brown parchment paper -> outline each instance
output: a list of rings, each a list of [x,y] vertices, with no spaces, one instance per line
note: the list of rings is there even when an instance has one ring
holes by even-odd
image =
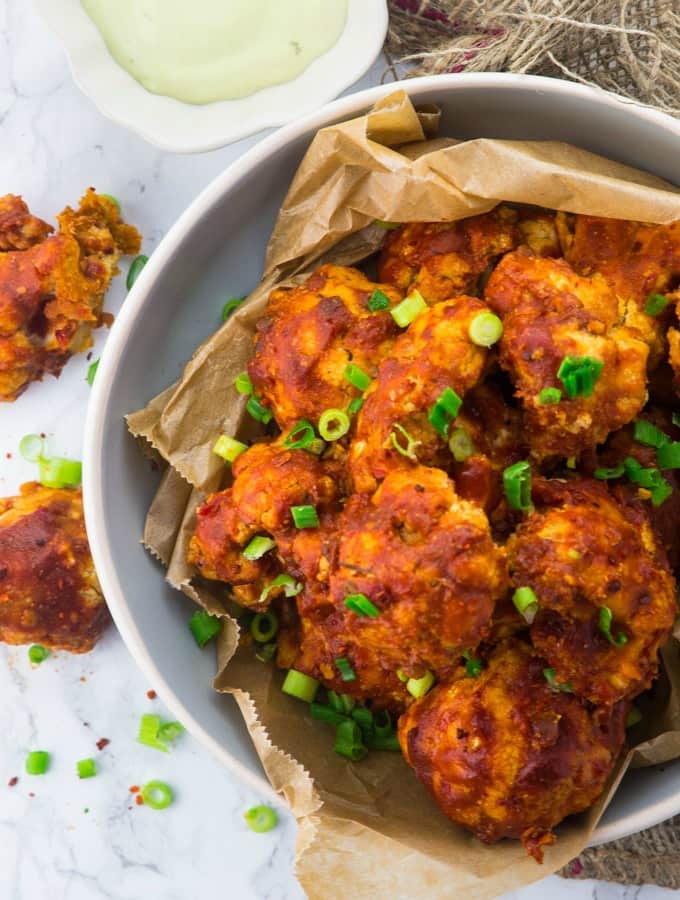
[[[632,748],[621,761],[596,807],[558,827],[558,844],[547,849],[544,866],[537,866],[518,842],[506,841],[489,848],[445,819],[398,754],[374,753],[359,764],[350,764],[332,752],[333,731],[307,717],[304,705],[281,693],[282,673],[255,660],[252,649],[238,646],[238,625],[228,614],[226,587],[197,580],[185,560],[196,508],[206,494],[226,484],[228,470],[211,451],[217,433],[226,432],[245,439],[257,436],[257,426],[244,413],[245,402],[232,385],[252,354],[253,333],[273,285],[297,282],[323,261],[352,265],[373,254],[385,236],[374,220],[399,221],[451,220],[491,210],[501,199],[574,212],[664,223],[680,218],[680,190],[655,177],[562,143],[479,140],[463,142],[437,134],[438,112],[432,108],[416,111],[405,92],[397,90],[360,118],[321,130],[313,140],[292,183],[269,242],[262,281],[231,319],[195,351],[180,380],[127,419],[131,433],[146,440],[169,464],[148,515],[143,542],[166,565],[168,580],[226,622],[218,646],[216,689],[234,694],[272,785],[285,796],[299,822],[296,871],[309,898],[323,898],[344,888],[356,899],[410,898],[422,891],[435,900],[457,896],[485,900],[554,872],[582,850],[628,765],[649,765],[680,757],[680,645],[672,638],[663,653],[664,670],[655,690],[641,701],[645,720],[631,731]]]

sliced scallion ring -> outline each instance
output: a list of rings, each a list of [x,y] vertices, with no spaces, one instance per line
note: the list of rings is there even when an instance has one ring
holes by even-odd
[[[284,693],[306,702],[311,703],[315,698],[320,683],[315,679],[305,674],[294,669],[290,669],[287,673],[281,689]]]
[[[392,316],[397,325],[402,328],[408,327],[420,313],[427,309],[427,303],[418,290],[414,290],[402,301],[390,310]]]
[[[533,589],[527,586],[523,586],[516,589],[513,595],[513,603],[520,614],[530,626],[532,624],[538,611],[539,607],[538,599]]]
[[[446,439],[448,435],[448,430],[451,424],[458,414],[462,403],[461,397],[451,387],[446,387],[438,397],[434,405],[430,410],[428,414],[428,420],[443,438]]]
[[[148,261],[148,256],[141,254],[134,259],[130,265],[126,278],[126,286],[128,291],[132,289],[132,288]]]
[[[272,538],[264,536],[255,536],[248,544],[243,551],[243,555],[247,560],[252,561],[258,560],[271,550],[276,547],[276,542]]]
[[[302,419],[295,425],[285,438],[283,444],[287,449],[310,449],[316,437],[313,425],[307,419]]]
[[[270,610],[266,612],[256,614],[251,622],[250,629],[252,635],[255,641],[259,643],[265,644],[272,640],[278,631],[279,627],[278,618],[274,612]]]
[[[173,801],[174,797],[171,788],[165,783],[161,781],[155,780],[147,783],[141,789],[141,794],[144,804],[155,810],[161,810],[167,808]]]
[[[251,395],[253,392],[253,385],[249,375],[246,371],[239,373],[234,382],[234,385],[238,393],[245,395]]]
[[[416,462],[418,461],[415,449],[419,442],[414,439],[399,423],[393,423],[390,435],[390,440],[393,447],[396,450],[402,455]]]
[[[463,462],[475,453],[475,447],[467,431],[460,426],[452,431],[448,443],[449,449],[457,462]]]
[[[613,615],[611,609],[606,606],[601,606],[599,614],[599,628],[606,638],[613,646],[620,647],[624,646],[628,641],[628,637],[624,632],[620,632],[615,638],[613,635],[611,629],[613,621]]]
[[[420,678],[409,678],[406,682],[406,687],[409,693],[416,699],[421,699],[430,690],[434,683],[435,679],[434,675],[429,670]]]
[[[321,414],[318,424],[318,429],[320,437],[326,441],[333,441],[338,440],[348,432],[350,427],[350,418],[344,410],[336,409],[327,409]]]
[[[80,485],[82,480],[82,464],[78,461],[68,459],[60,457],[54,457],[47,459],[40,459],[39,464],[39,479],[41,484],[47,487],[54,488],[76,487]]]
[[[501,319],[495,314],[489,311],[481,311],[472,319],[469,325],[468,331],[470,339],[475,345],[488,348],[498,342],[502,336],[503,332],[503,325]]]
[[[22,458],[31,463],[38,463],[43,457],[45,445],[45,440],[37,434],[30,434],[23,437],[19,444],[19,451]]]
[[[244,452],[248,449],[247,445],[227,435],[221,435],[216,441],[212,448],[212,452],[226,461],[232,463]]]
[[[359,390],[363,392],[371,385],[372,378],[357,365],[353,363],[348,363],[344,371],[344,378],[351,384]]]
[[[258,602],[263,603],[266,601],[269,594],[273,589],[280,587],[284,588],[284,595],[289,598],[294,597],[302,591],[303,587],[302,583],[296,582],[292,576],[284,573],[278,576],[266,587],[262,591]]]

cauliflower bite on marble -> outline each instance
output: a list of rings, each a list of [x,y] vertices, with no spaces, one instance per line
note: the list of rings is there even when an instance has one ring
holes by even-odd
[[[121,254],[138,252],[141,238],[135,228],[124,223],[114,202],[90,189],[83,197],[77,210],[68,207],[58,216],[59,232],[49,237],[50,226],[31,216],[22,200],[11,195],[0,199],[0,355],[0,401],[13,401],[34,381],[42,379],[46,373],[58,376],[71,355],[87,349],[92,343],[91,331],[99,325],[103,300]]]
[[[46,488],[34,481],[23,485],[19,496],[0,499],[0,640],[9,644],[39,643],[54,649],[79,653],[91,650],[109,620],[109,614],[100,590],[90,553],[84,524],[81,491]]]
[[[521,838],[529,853],[542,862],[543,847],[556,841],[552,829],[567,816],[588,808],[600,796],[623,744],[627,706],[624,702],[610,708],[590,708],[572,694],[552,689],[544,675],[545,661],[521,641],[506,641],[495,647],[486,667],[477,678],[460,676],[436,686],[424,697],[411,705],[398,722],[398,736],[405,758],[448,818],[472,831],[482,841],[491,843],[507,837]]]

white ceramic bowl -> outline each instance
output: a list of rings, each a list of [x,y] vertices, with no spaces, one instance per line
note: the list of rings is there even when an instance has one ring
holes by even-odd
[[[102,113],[118,124],[129,128],[160,148],[173,152],[197,152],[215,149],[269,127],[282,125],[310,112],[337,96],[364,74],[380,53],[387,29],[388,17],[386,0],[349,0],[346,26],[337,43],[292,81],[259,91],[248,97],[203,105],[192,105],[149,92],[119,65],[110,54],[100,33],[78,0],[32,0],[35,7],[60,39],[66,50],[74,79],[82,91],[92,99]]]
[[[126,301],[109,337],[92,393],[86,427],[84,481],[87,525],[95,563],[116,624],[145,674],[174,713],[227,766],[264,790],[270,791],[233,700],[212,691],[213,653],[198,653],[186,625],[192,604],[165,583],[161,567],[139,545],[144,518],[158,481],[127,432],[122,418],[174,381],[197,345],[218,327],[221,304],[226,297],[245,294],[259,279],[266,241],[289,182],[312,136],[320,127],[355,116],[395,88],[389,85],[344,98],[272,134],[240,158],[200,194],[157,248]],[[424,77],[403,84],[417,103],[438,103],[443,110],[442,131],[460,138],[489,137],[565,140],[632,165],[643,167],[680,185],[680,122],[624,102],[611,95],[575,84],[535,77],[489,74]],[[596,844],[643,829],[680,811],[680,762],[628,774],[595,834]]]

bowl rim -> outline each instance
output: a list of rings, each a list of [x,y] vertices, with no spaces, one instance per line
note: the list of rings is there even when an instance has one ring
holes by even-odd
[[[153,94],[136,81],[111,55],[99,30],[78,0],[33,0],[33,5],[64,47],[72,77],[83,94],[90,99],[104,116],[165,151],[183,153],[204,152],[217,149],[269,128],[282,126],[319,109],[348,88],[364,75],[380,54],[388,27],[387,0],[348,0],[347,22],[335,45],[313,60],[295,79],[257,91],[246,97],[199,105],[189,104],[161,94]]]
[[[428,76],[377,86],[336,100],[265,137],[232,163],[206,186],[179,217],[158,245],[126,299],[109,334],[101,359],[89,402],[85,426],[83,460],[83,483],[85,518],[93,558],[103,591],[118,630],[136,662],[169,708],[196,738],[233,773],[278,805],[283,805],[281,799],[265,779],[254,773],[237,760],[199,724],[162,676],[147,648],[128,605],[113,562],[110,545],[103,524],[103,473],[101,463],[104,421],[121,353],[144,307],[153,282],[176,251],[184,236],[222,196],[262,162],[292,141],[331,122],[358,115],[381,98],[397,89],[404,89],[416,102],[420,94],[441,88],[443,92],[476,85],[504,91],[524,87],[561,97],[586,97],[607,107],[628,105],[632,113],[661,127],[680,139],[680,123],[665,114],[597,88],[547,77],[506,73],[462,73]],[[598,826],[591,837],[591,847],[635,833],[680,813],[680,790],[643,811],[622,815],[614,822]]]

